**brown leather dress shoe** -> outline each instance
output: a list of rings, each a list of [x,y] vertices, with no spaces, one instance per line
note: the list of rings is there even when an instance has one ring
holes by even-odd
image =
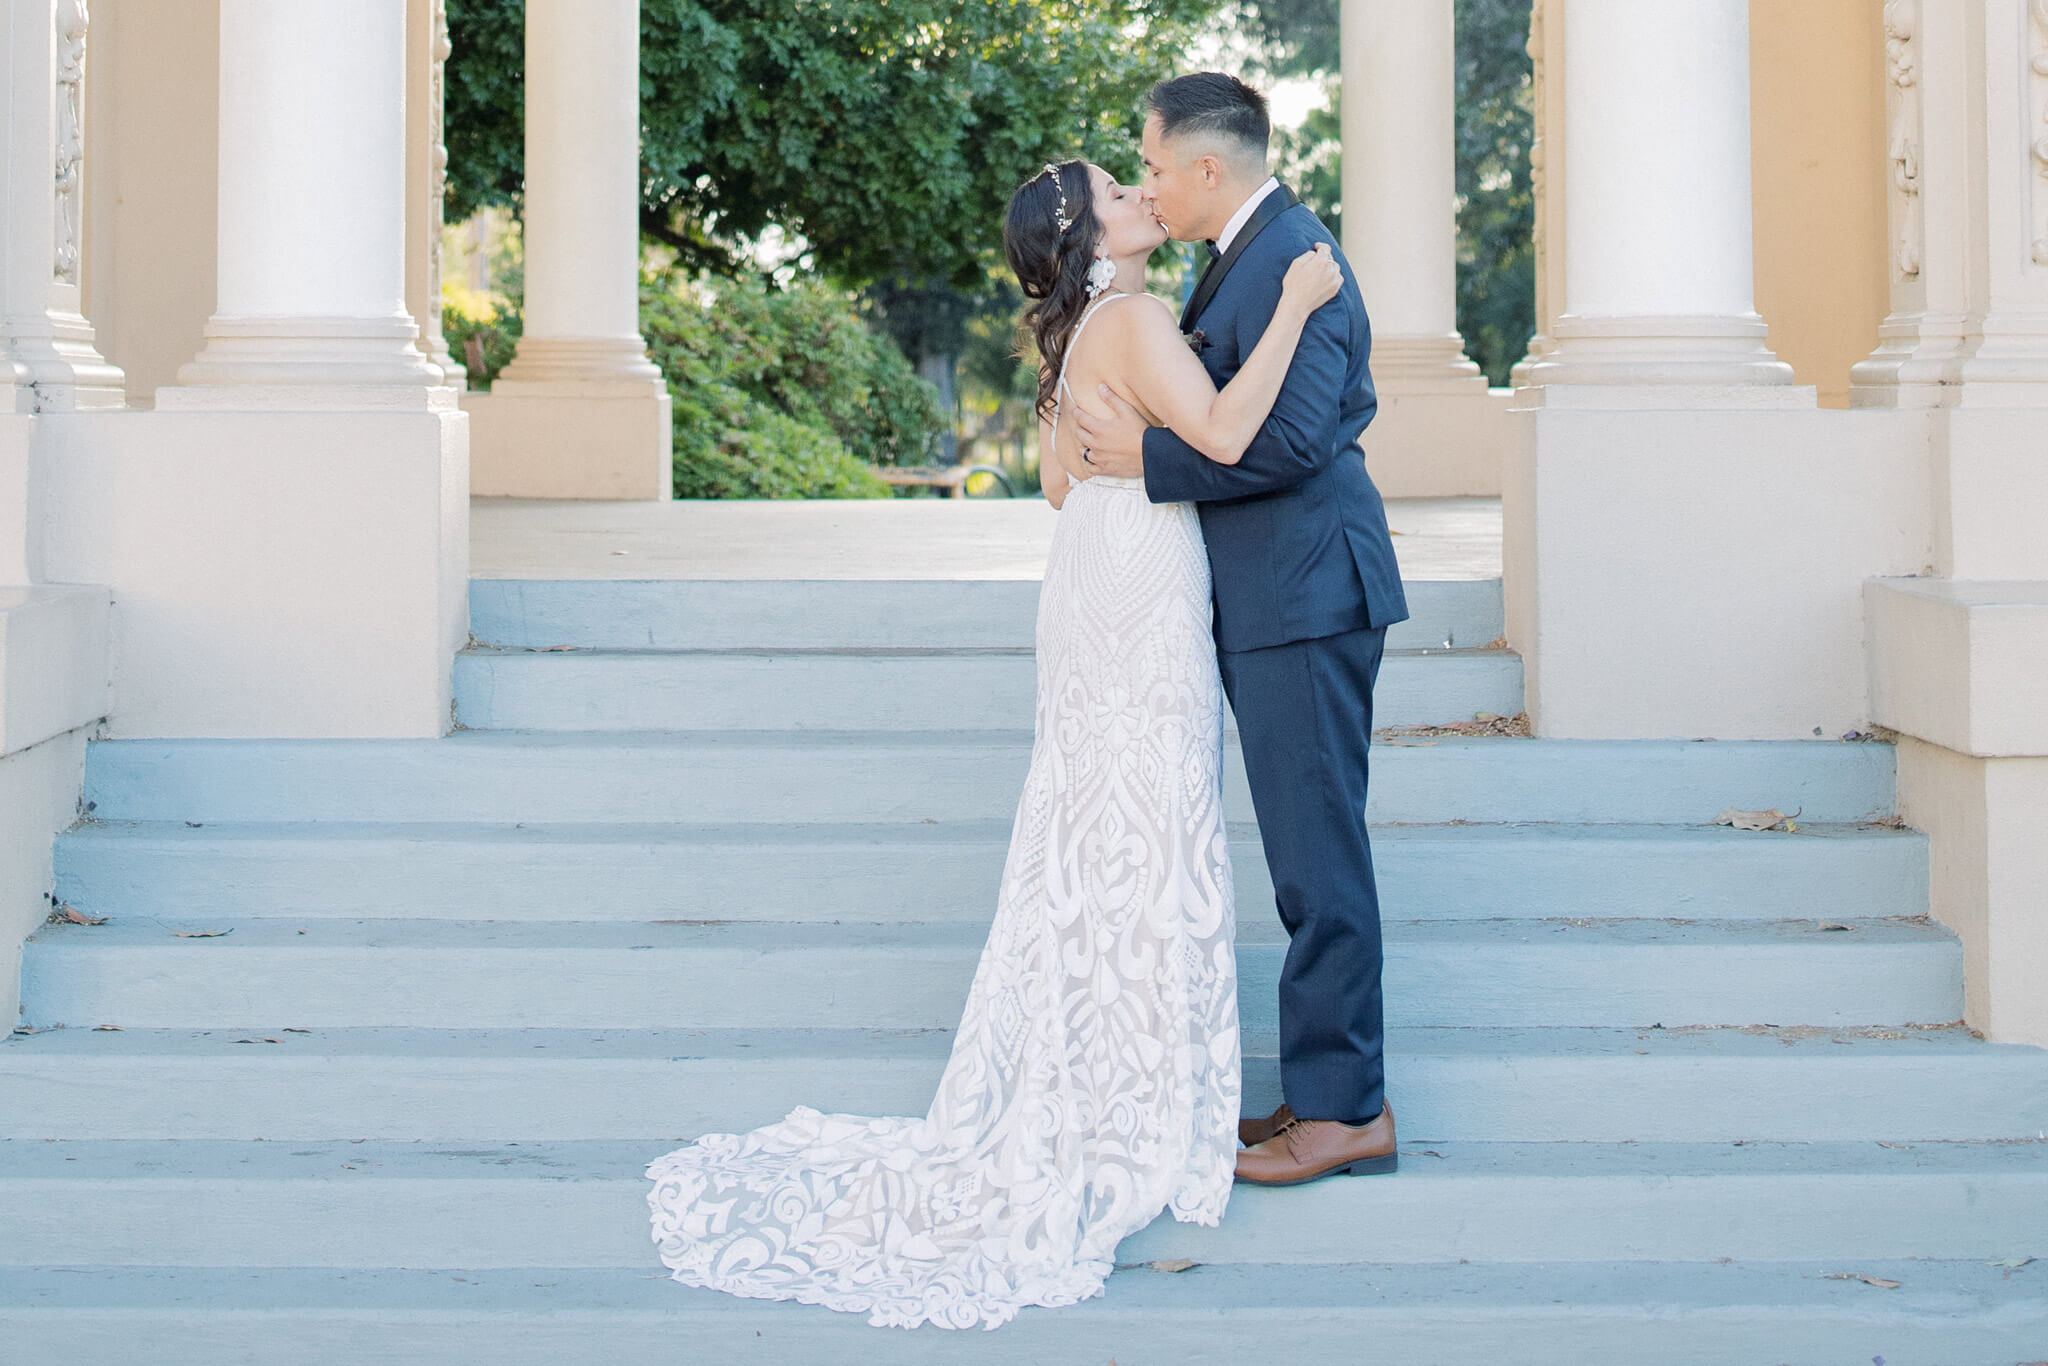
[[[1241,1117],[1237,1128],[1240,1142],[1247,1147],[1255,1146],[1270,1139],[1294,1119],[1293,1111],[1284,1102],[1268,1117]]]
[[[1335,1174],[1382,1174],[1397,1171],[1398,1161],[1394,1118],[1389,1104],[1375,1120],[1358,1127],[1335,1121],[1293,1119],[1274,1136],[1237,1153],[1236,1180],[1247,1183],[1270,1186],[1293,1186]]]

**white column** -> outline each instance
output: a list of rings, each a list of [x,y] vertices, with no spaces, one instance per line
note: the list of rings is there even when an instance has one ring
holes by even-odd
[[[638,149],[638,0],[530,0],[526,8],[524,278],[524,335],[499,382],[545,381],[619,380],[642,385],[660,380],[638,332],[638,294],[640,176]]]
[[[1465,355],[1456,322],[1455,122],[1455,26],[1452,0],[1343,0],[1339,17],[1343,92],[1341,110],[1344,246],[1360,284],[1373,327],[1373,372],[1382,392],[1425,392],[1485,388],[1484,376]]]
[[[220,0],[221,63],[217,306],[201,352],[157,398],[158,408],[204,408],[414,405],[442,376],[415,347],[416,327],[405,306],[405,0]]]
[[[660,500],[672,495],[671,405],[663,377],[647,355],[638,327],[640,169],[638,133],[638,0],[527,0],[525,22],[524,326],[515,355],[488,391],[462,400],[472,419],[472,490],[478,494],[531,497]]]
[[[84,69],[89,16],[85,0],[9,0],[0,11],[0,94],[5,99],[0,111],[0,375],[11,391],[0,411],[27,412],[122,406],[123,375],[97,352],[92,329],[82,315],[82,272],[84,264]]]
[[[1635,0],[1570,0],[1563,8],[1565,129],[1565,299],[1556,326],[1557,351],[1530,371],[1535,384],[1790,384],[1792,372],[1767,349],[1765,324],[1754,309],[1751,237],[1748,0],[1703,0],[1650,4]]]

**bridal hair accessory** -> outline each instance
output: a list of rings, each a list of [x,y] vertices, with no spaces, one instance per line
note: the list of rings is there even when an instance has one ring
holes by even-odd
[[[1097,257],[1090,266],[1086,279],[1088,297],[1094,298],[1108,291],[1114,281],[1116,270],[1114,263],[1106,257]]]
[[[1059,196],[1059,204],[1056,216],[1056,223],[1059,234],[1064,235],[1075,221],[1070,215],[1067,195],[1058,167],[1051,163],[1046,163],[1042,173],[1051,177]]]

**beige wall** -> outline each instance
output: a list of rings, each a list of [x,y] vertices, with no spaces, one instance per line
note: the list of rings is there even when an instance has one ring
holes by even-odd
[[[1798,382],[1818,387],[1822,406],[1846,407],[1850,366],[1869,355],[1888,307],[1883,21],[1881,0],[1751,0],[1752,136],[1756,304],[1769,326],[1771,347],[1794,368]]]
[[[174,382],[177,368],[197,354],[216,296],[216,199],[218,100],[218,0],[94,0],[87,61],[88,180],[85,279],[87,312],[103,354],[126,372],[129,403],[151,407],[157,386]]]

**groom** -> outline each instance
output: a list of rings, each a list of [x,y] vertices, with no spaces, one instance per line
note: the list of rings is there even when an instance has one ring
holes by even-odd
[[[1388,627],[1408,614],[1381,500],[1355,443],[1377,408],[1368,368],[1369,326],[1357,284],[1338,250],[1345,277],[1341,294],[1312,315],[1269,419],[1236,466],[1218,465],[1102,388],[1107,417],[1081,410],[1084,457],[1099,474],[1143,477],[1151,501],[1197,503],[1212,568],[1220,670],[1235,715],[1261,836],[1290,943],[1278,985],[1283,1104],[1271,1117],[1240,1120],[1239,1181],[1288,1186],[1338,1172],[1392,1172],[1397,1163],[1393,1117],[1384,1096],[1380,918],[1365,822],[1373,689]],[[1228,74],[1202,72],[1164,81],[1150,91],[1143,137],[1144,194],[1174,239],[1210,242],[1211,262],[1181,317],[1181,329],[1219,387],[1234,375],[1273,318],[1288,264],[1318,243],[1337,245],[1325,226],[1267,173],[1269,122],[1264,97]]]

